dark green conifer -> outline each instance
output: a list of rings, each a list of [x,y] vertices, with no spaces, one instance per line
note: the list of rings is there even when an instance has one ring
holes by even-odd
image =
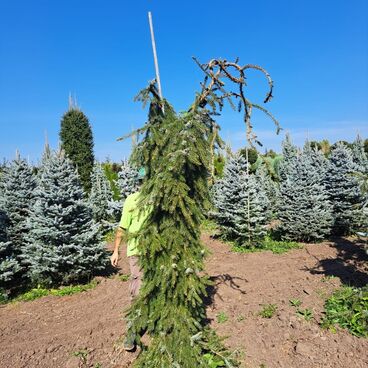
[[[61,121],[60,138],[62,147],[66,154],[76,167],[85,191],[89,193],[91,187],[91,174],[93,170],[94,158],[93,147],[94,147],[92,130],[88,118],[76,105],[70,104],[69,109],[63,116]]]

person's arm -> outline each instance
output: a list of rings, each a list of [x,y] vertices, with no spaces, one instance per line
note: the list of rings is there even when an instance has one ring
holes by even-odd
[[[113,253],[111,257],[111,264],[115,267],[117,266],[119,255],[119,247],[121,243],[121,241],[124,235],[124,230],[120,227],[118,227],[115,234],[114,245],[114,249]]]
[[[131,218],[130,207],[131,207],[130,200],[131,196],[128,196],[124,203],[122,214],[119,224],[115,234],[114,246],[114,250],[112,255],[111,258],[111,264],[115,267],[117,266],[119,255],[119,247],[122,239],[127,228],[128,229],[131,222]]]

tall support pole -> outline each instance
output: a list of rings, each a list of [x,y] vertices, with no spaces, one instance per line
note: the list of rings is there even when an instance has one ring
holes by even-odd
[[[150,29],[152,45],[154,60],[155,67],[156,77],[158,88],[159,95],[162,100],[162,92],[160,78],[158,62],[154,33],[153,27],[152,16],[151,12],[148,12],[148,14]]]

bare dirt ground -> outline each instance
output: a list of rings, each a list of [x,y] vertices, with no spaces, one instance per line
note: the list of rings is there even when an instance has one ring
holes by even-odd
[[[352,336],[346,331],[338,328],[336,333],[321,329],[318,324],[322,317],[324,299],[343,282],[351,285],[362,286],[368,282],[368,258],[361,245],[352,240],[340,239],[320,244],[309,244],[304,247],[281,255],[264,252],[248,254],[237,254],[230,252],[229,247],[204,235],[203,240],[213,252],[207,261],[207,271],[215,283],[208,302],[208,318],[220,334],[228,336],[226,343],[230,349],[241,349],[245,367],[252,368],[268,367],[297,368],[368,368],[368,340]],[[128,284],[115,277],[101,278],[99,285],[93,290],[73,295],[61,297],[49,296],[30,302],[21,302],[0,307],[0,368],[31,368],[36,367],[59,368],[93,367],[98,368],[129,368],[136,355],[122,351],[119,341],[125,326],[122,312],[129,303]],[[302,300],[302,309],[309,308],[314,312],[310,322],[296,315],[295,307],[289,306],[289,298]],[[273,318],[267,319],[257,315],[263,304],[277,304],[277,310]],[[120,263],[120,273],[128,273],[128,265],[125,256]],[[217,323],[218,314],[228,317],[227,321]],[[82,351],[87,352],[84,359]]]

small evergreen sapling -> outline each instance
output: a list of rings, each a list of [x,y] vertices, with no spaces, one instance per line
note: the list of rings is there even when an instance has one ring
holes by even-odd
[[[29,275],[33,282],[45,285],[64,284],[80,281],[84,281],[97,272],[104,269],[107,264],[107,254],[101,241],[98,225],[92,220],[92,211],[84,199],[83,190],[77,173],[71,162],[66,156],[64,151],[52,152],[46,150],[40,170],[39,184],[35,192],[36,200],[29,218],[30,232],[25,256],[25,260],[29,266]]]

